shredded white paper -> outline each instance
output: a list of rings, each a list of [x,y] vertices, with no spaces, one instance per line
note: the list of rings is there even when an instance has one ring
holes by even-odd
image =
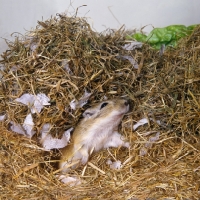
[[[108,100],[108,98],[105,94],[103,98],[104,100]]]
[[[23,94],[20,98],[15,99],[15,101],[16,101],[29,106],[32,106],[34,102],[34,95],[26,93],[27,94]]]
[[[23,125],[22,125],[24,129],[26,132],[26,136],[30,138],[35,134],[35,131],[33,131],[34,125],[33,119],[31,114],[28,114],[25,119]]]
[[[143,43],[136,41],[131,41],[130,43],[126,44],[122,47],[124,50],[129,50],[127,51],[133,50],[137,48],[141,48],[143,44]]]
[[[144,118],[140,120],[134,125],[133,126],[133,130],[136,130],[138,127],[148,123],[148,119],[146,118]]]
[[[76,110],[77,104],[78,104],[76,100],[74,99],[70,102],[70,106],[72,110]]]
[[[149,143],[148,141],[145,145],[146,148],[151,148],[153,143],[159,140],[160,132],[156,133],[156,135],[149,138]]]
[[[143,148],[140,149],[139,154],[141,156],[143,156],[147,154],[147,149],[143,147]]]
[[[70,102],[70,105],[71,109],[76,110],[78,108],[82,108],[87,102],[89,98],[92,94],[93,93],[90,93],[85,90],[85,92],[82,97],[81,97],[79,101],[76,101],[75,99]]]
[[[155,136],[150,137],[148,141],[145,145],[145,147],[141,148],[139,154],[141,156],[143,156],[147,154],[148,148],[151,148],[153,143],[157,141],[158,139],[159,141],[160,132],[157,132]],[[146,118],[144,118],[140,120],[133,126],[134,131],[135,130],[138,128],[138,127],[148,123],[148,119]],[[149,120],[153,121],[160,125],[161,124],[160,120],[155,120],[157,121],[153,120],[155,119],[149,118]],[[143,135],[143,136],[147,136],[153,132],[148,132],[144,134]]]
[[[51,100],[44,94],[42,93],[37,94],[36,96],[31,94],[25,93],[27,94],[23,94],[20,98],[15,99],[15,101],[22,103],[30,107],[31,109],[31,113],[36,113],[37,111],[39,114],[45,105],[50,105],[49,101]]]
[[[112,163],[112,162],[109,158],[106,162],[107,165],[111,165]]]
[[[71,75],[73,75],[73,74],[70,68],[68,62],[70,61],[66,59],[65,58],[62,62],[62,65],[65,70]]]
[[[109,165],[111,169],[115,169],[116,170],[121,169],[122,165],[121,161],[118,160],[113,162],[109,159],[108,159],[106,163],[107,164]]]
[[[148,151],[148,149],[152,147],[153,143],[159,140],[160,132],[157,132],[155,136],[150,137],[148,141],[145,145],[145,147],[142,147],[140,150],[139,155],[142,156],[146,155]]]
[[[33,107],[31,108],[31,112],[34,113],[36,113],[35,108],[39,114],[40,113],[43,107],[47,105],[50,105],[49,101],[51,100],[45,95],[46,94],[40,93],[36,95]]]
[[[11,121],[10,123],[11,123],[10,129],[14,132],[19,133],[17,134],[21,134],[25,136],[26,136],[25,130],[23,128],[20,124],[15,123]]]
[[[0,115],[0,121],[4,121],[6,117],[6,114],[2,115]]]
[[[26,117],[22,126],[19,124],[15,123],[11,121],[11,123],[10,121],[11,125],[10,129],[14,132],[19,133],[17,134],[21,134],[29,138],[31,138],[35,133],[35,131],[33,131],[34,126],[33,119],[31,114],[28,114]]]
[[[148,119],[146,118],[144,118],[140,120],[134,125],[133,124],[133,128],[135,131],[138,127],[148,123]],[[156,123],[160,125],[161,124],[160,120],[156,120]],[[154,121],[152,118],[149,118],[149,120]]]
[[[62,182],[66,184],[69,184],[69,186],[73,186],[80,185],[81,184],[81,180],[79,178],[75,177],[69,177],[68,175],[68,177],[64,175],[60,175],[59,177],[58,175],[58,179]]]
[[[33,52],[37,49],[38,45],[38,43],[32,42],[30,45],[30,51]]]
[[[68,143],[70,139],[70,132],[74,129],[72,128],[71,128],[64,132],[64,133],[61,139],[55,138],[52,137],[49,133],[51,126],[51,124],[47,123],[48,124],[44,124],[41,131],[41,139],[40,141],[44,149],[47,150],[63,148],[63,147],[67,146]]]
[[[119,55],[121,56],[117,56],[120,58],[129,60],[129,61],[135,69],[138,69],[139,68],[138,64],[132,56],[124,55],[125,56]]]

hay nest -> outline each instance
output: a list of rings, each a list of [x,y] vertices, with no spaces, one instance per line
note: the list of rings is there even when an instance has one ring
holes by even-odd
[[[1,63],[0,114],[6,114],[6,119],[0,126],[1,133],[0,138],[1,149],[0,162],[0,187],[2,199],[150,199],[198,199],[200,191],[199,187],[200,181],[200,138],[199,134],[200,124],[200,27],[197,27],[191,35],[180,42],[177,48],[165,51],[163,55],[144,44],[142,48],[128,51],[121,47],[128,41],[124,40],[124,30],[113,31],[109,30],[103,33],[97,33],[91,30],[90,26],[84,18],[72,17],[59,15],[44,22],[39,22],[35,30],[28,32],[25,36],[16,38],[15,42],[8,42],[9,49],[3,53]],[[92,93],[88,104],[100,101],[106,97],[111,98],[124,96],[130,98],[134,105],[132,110],[123,120],[120,130],[130,142],[132,147],[128,150],[123,148],[106,150],[93,155],[88,166],[80,168],[72,172],[86,182],[76,187],[70,187],[57,180],[55,173],[57,169],[50,165],[50,159],[54,152],[44,153],[38,140],[41,129],[45,123],[53,124],[50,134],[54,137],[62,137],[63,131],[76,125],[85,107],[72,110],[69,105],[74,99],[78,101],[86,90]],[[34,129],[36,133],[31,140],[9,131],[10,121],[22,124],[26,115],[31,112],[29,107],[14,101],[26,92],[35,95],[44,92],[50,99],[50,105],[44,107],[40,113],[31,114],[35,124]],[[111,169],[106,163],[106,159],[120,160],[124,165],[118,170]],[[133,125],[142,118],[147,119],[148,123],[134,130]],[[138,68],[126,58],[122,60],[123,56],[130,56],[138,64]]]

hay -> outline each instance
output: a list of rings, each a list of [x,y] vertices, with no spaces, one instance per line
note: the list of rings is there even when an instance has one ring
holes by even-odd
[[[196,28],[190,36],[182,40],[176,49],[168,49],[162,56],[156,51],[145,45],[140,49],[126,51],[122,47],[126,42],[124,38],[124,30],[120,29],[116,32],[110,30],[104,33],[93,32],[86,20],[82,18],[59,15],[44,22],[38,22],[37,28],[21,38],[17,37],[14,43],[8,42],[9,48],[2,56],[1,65],[4,69],[2,73],[0,92],[0,114],[6,114],[7,118],[1,125],[0,145],[1,143],[0,170],[1,180],[0,187],[2,199],[147,199],[151,198],[160,199],[198,199],[199,195],[200,173],[200,138],[199,134],[200,128],[200,57],[200,27]],[[85,167],[81,167],[72,173],[81,177],[86,182],[78,186],[70,187],[59,182],[55,176],[56,169],[50,165],[50,158],[54,153],[53,151],[45,154],[38,141],[40,130],[45,123],[53,124],[51,134],[55,137],[61,137],[64,130],[75,126],[79,119],[84,108],[79,108],[73,112],[69,105],[73,99],[79,100],[85,90],[92,92],[89,104],[104,99],[104,95],[110,98],[118,96],[127,96],[133,101],[133,109],[123,120],[120,130],[128,139],[131,143],[131,149],[115,149],[105,150],[92,156],[89,164]],[[51,99],[51,105],[43,108],[42,112],[33,114],[36,135],[30,140],[8,131],[10,120],[22,124],[26,115],[30,112],[28,108],[14,100],[25,93],[35,94],[44,93]],[[106,163],[106,159],[119,160],[123,163],[122,169],[116,170],[110,169]],[[133,130],[133,124],[145,116],[150,123]],[[139,65],[138,70],[127,60],[119,58],[124,55],[132,56]],[[152,139],[158,132],[160,137],[152,141]]]
[[[88,23],[83,18],[69,18],[62,15],[45,22],[39,22],[37,29],[24,38],[18,39],[13,43],[8,43],[10,50],[3,53],[3,64],[6,68],[3,74],[1,95],[3,100],[0,106],[0,112],[4,112],[6,108],[9,121],[22,123],[27,112],[27,108],[10,100],[14,100],[25,93],[29,93],[33,94],[44,93],[50,97],[51,101],[51,106],[40,114],[35,116],[34,119],[37,123],[38,128],[48,121],[56,126],[52,129],[52,133],[56,132],[60,133],[67,128],[72,126],[76,123],[80,116],[80,109],[73,115],[70,114],[68,106],[73,99],[79,99],[83,94],[85,90],[91,91],[93,95],[90,101],[99,101],[105,95],[109,97],[117,96],[121,95],[127,86],[134,82],[135,76],[133,67],[127,60],[121,60],[117,57],[124,54],[122,47],[124,43],[121,30],[112,34],[98,34],[92,31]],[[17,116],[12,113],[19,113]],[[121,81],[126,79],[126,83]]]

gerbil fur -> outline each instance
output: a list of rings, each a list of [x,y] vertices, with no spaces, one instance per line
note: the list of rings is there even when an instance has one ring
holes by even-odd
[[[80,164],[86,164],[92,152],[96,152],[102,149],[112,147],[118,147],[120,146],[129,147],[129,143],[124,141],[124,139],[122,135],[118,133],[118,127],[123,117],[129,110],[129,104],[128,100],[122,99],[112,99],[114,100],[109,100],[101,102],[90,108],[86,110],[83,114],[83,118],[77,126],[73,132],[70,144],[61,150],[62,154],[61,159],[59,164],[59,168],[64,172],[68,172],[70,168],[74,168]]]

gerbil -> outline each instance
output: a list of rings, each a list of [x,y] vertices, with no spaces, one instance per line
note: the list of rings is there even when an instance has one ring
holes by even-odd
[[[91,154],[104,148],[113,147],[118,147],[120,146],[129,147],[129,143],[124,141],[123,136],[117,132],[118,127],[125,113],[129,112],[129,104],[128,100],[122,99],[116,99],[104,101],[86,110],[83,114],[83,118],[77,126],[72,134],[71,143],[61,150],[62,154],[61,159],[59,164],[59,168],[64,172],[68,172],[70,167],[74,168],[78,165],[81,164],[85,165],[87,162]]]

